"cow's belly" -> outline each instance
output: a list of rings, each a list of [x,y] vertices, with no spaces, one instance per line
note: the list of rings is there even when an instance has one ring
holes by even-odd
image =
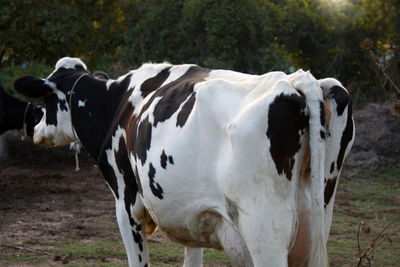
[[[157,176],[157,182],[163,191],[162,199],[154,195],[150,186],[143,186],[143,203],[159,227],[173,240],[187,245],[219,248],[218,240],[215,232],[222,217],[225,217],[225,201],[222,194],[219,190],[217,184],[208,177],[203,177],[195,175],[188,176],[172,172]]]
[[[169,126],[160,124],[157,129],[153,129],[153,138],[151,148],[148,152],[146,163],[137,165],[140,180],[143,192],[143,203],[159,227],[173,240],[187,245],[220,248],[215,234],[215,230],[222,218],[226,216],[224,195],[219,188],[216,175],[216,167],[221,148],[213,143],[217,137],[208,137],[207,142],[197,143],[193,140],[199,140],[201,135],[200,131],[190,132],[190,127],[182,128],[176,128],[174,133],[165,134],[166,130],[161,126]]]

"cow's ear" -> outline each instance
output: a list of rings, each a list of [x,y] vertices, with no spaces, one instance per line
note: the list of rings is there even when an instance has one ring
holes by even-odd
[[[13,85],[14,85],[15,92],[16,91],[22,95],[28,98],[41,98],[45,96],[54,91],[55,85],[55,84],[49,81],[37,77],[35,76],[29,75],[27,76],[23,76],[15,80]]]

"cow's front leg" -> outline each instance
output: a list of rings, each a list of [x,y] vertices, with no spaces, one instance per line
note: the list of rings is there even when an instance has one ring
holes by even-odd
[[[184,255],[184,263],[183,267],[202,267],[203,265],[203,248],[194,248],[186,246],[185,248]]]
[[[144,229],[144,223],[145,225],[144,217],[139,218],[135,218],[135,214],[130,214],[131,212],[126,209],[125,201],[120,199],[116,199],[116,214],[119,227],[120,231],[128,258],[129,266],[134,267],[144,267],[148,266],[148,250],[147,241]]]

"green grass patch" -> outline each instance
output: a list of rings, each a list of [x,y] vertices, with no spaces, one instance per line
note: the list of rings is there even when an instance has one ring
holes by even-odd
[[[148,243],[149,247],[149,255],[151,263],[152,261],[152,265],[156,266],[159,264],[158,266],[168,266],[167,264],[177,263],[183,260],[184,247],[182,245],[178,244],[168,241],[160,243],[158,242],[150,242]]]
[[[2,248],[0,254],[0,259],[5,259],[3,260],[9,265],[13,264],[14,265],[18,265],[25,262],[29,262],[31,264],[35,265],[39,265],[44,262],[48,261],[48,260],[53,258],[52,255],[41,255],[39,251],[37,252],[32,252],[21,250],[15,253],[10,254],[6,253]]]
[[[63,264],[63,266],[70,267],[94,267],[92,266],[101,267],[126,267],[128,266],[127,263],[122,263],[104,262],[97,262],[99,261],[90,262],[83,260],[78,260],[71,263]]]
[[[156,267],[173,266],[181,266],[184,258],[184,246],[179,244],[174,243],[170,241],[159,243],[161,242],[149,242],[149,249],[150,259],[151,265]],[[212,249],[204,249],[203,261],[205,266],[224,266],[229,264],[229,261],[225,253],[225,252]]]
[[[227,256],[225,252],[213,249],[205,249],[204,252],[203,258],[205,262],[222,262],[220,263],[226,262],[228,263],[229,261]]]
[[[57,242],[52,250],[59,255],[66,255],[71,254],[73,258],[77,258],[94,259],[106,257],[122,257],[120,258],[126,257],[124,247],[121,241],[119,240],[114,241],[102,240],[91,242],[83,242],[72,240],[66,239],[61,242]]]
[[[1,253],[1,258],[6,259],[6,263],[9,264],[26,262],[38,264],[42,264],[49,260],[53,260],[62,262],[63,258],[68,258],[67,263],[71,261],[71,266],[83,266],[81,264],[77,265],[77,262],[85,263],[86,262],[90,262],[89,266],[109,264],[103,262],[109,258],[116,258],[122,260],[122,261],[126,259],[126,253],[122,241],[118,240],[113,241],[105,240],[100,240],[92,242],[87,242],[68,239],[60,239],[56,241],[35,242],[31,241],[25,242],[24,246],[17,246],[9,243],[11,249],[12,247],[19,248],[18,254],[13,253],[11,256],[6,253]],[[30,245],[40,246],[40,249],[29,249]]]
[[[19,250],[19,253],[7,254],[0,253],[0,257],[5,260],[6,264],[20,264],[24,263],[45,266],[52,261],[58,262],[61,264],[64,258],[69,259],[62,265],[67,266],[126,266],[127,261],[125,251],[122,240],[108,241],[110,240],[100,240],[92,242],[79,241],[66,238],[53,241],[37,241],[31,240],[26,242],[21,246],[15,246],[20,248],[33,246],[41,248],[30,251]],[[184,246],[169,241],[163,242],[149,242],[149,255],[152,266],[156,267],[181,266],[184,258]],[[212,249],[204,249],[204,266],[230,266],[225,252]],[[15,245],[10,244],[11,247]]]
[[[400,216],[400,169],[396,168],[383,168],[378,170],[372,170],[364,169],[351,178],[343,178],[339,183],[338,191],[336,199],[330,236],[328,243],[328,250],[331,266],[356,266],[359,257],[358,246],[359,243],[362,253],[367,249],[371,242],[387,225]],[[400,266],[400,233],[395,233],[390,239],[385,241],[381,246],[376,249],[371,262],[371,266]],[[400,221],[397,221],[382,234],[383,238],[387,238],[388,235],[400,229]],[[358,226],[362,220],[370,229],[370,233],[361,232],[359,236],[360,241],[358,244]]]

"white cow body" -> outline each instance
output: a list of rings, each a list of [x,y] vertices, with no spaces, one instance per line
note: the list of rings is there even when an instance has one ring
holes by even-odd
[[[296,199],[297,185],[278,173],[269,154],[269,145],[266,139],[268,107],[277,95],[283,92],[298,94],[290,84],[290,77],[280,72],[270,73],[262,76],[242,75],[236,77],[234,72],[218,71],[211,73],[206,81],[196,84],[197,101],[193,112],[184,128],[175,127],[176,120],[174,117],[158,125],[152,132],[154,140],[148,154],[148,162],[159,162],[159,156],[163,150],[174,155],[174,165],[184,167],[176,168],[172,166],[167,171],[157,166],[157,182],[163,184],[164,196],[162,201],[153,195],[149,187],[143,186],[143,203],[156,223],[171,239],[192,247],[207,247],[220,248],[228,246],[234,251],[243,251],[250,250],[255,266],[287,266],[287,256],[295,231],[297,203]],[[234,233],[245,240],[229,239],[225,245],[220,240],[226,230]],[[138,164],[139,177],[147,177],[149,170],[148,165],[142,166]],[[294,169],[299,169],[300,158],[304,151],[300,150],[296,156]],[[236,218],[229,217],[231,203],[236,211]],[[307,79],[307,74],[301,71],[293,75],[302,75]],[[131,155],[131,163],[134,167],[137,161]],[[253,262],[250,258],[241,260],[247,263]],[[266,240],[275,240],[280,242],[266,242]],[[309,205],[303,209],[312,209]],[[248,243],[248,248],[242,246]],[[149,108],[148,113],[153,113]],[[145,179],[142,184],[147,184]]]
[[[147,64],[119,78],[102,83],[87,78],[75,88],[77,77],[87,68],[74,59],[59,60],[56,69],[44,84],[49,91],[62,84],[74,84],[72,90],[58,97],[59,101],[69,100],[70,109],[59,110],[63,103],[48,103],[49,108],[56,106],[58,123],[43,119],[36,129],[35,142],[48,144],[56,140],[46,129],[63,133],[68,141],[79,138],[96,159],[115,197],[117,219],[131,266],[148,266],[147,244],[145,234],[154,231],[154,223],[164,231],[170,239],[185,245],[185,266],[202,266],[201,247],[223,248],[234,266],[327,266],[326,243],[330,228],[335,192],[343,161],[352,146],[354,131],[348,94],[339,82],[333,79],[317,80],[308,72],[300,70],[290,75],[277,71],[258,76],[222,70],[204,70],[193,65]],[[95,87],[103,88],[105,94],[115,98],[95,98],[90,90]],[[91,127],[99,130],[99,141],[88,139]],[[97,107],[104,105],[114,111],[110,114],[99,108],[88,111],[95,102]],[[22,93],[26,81],[22,80],[14,87]],[[72,77],[67,71],[75,66],[77,73]],[[100,128],[96,123],[102,118],[108,118]],[[73,102],[69,97],[74,90],[78,92]],[[82,113],[81,122],[71,109]],[[83,123],[84,115],[91,119]],[[67,114],[73,122],[68,125]],[[56,90],[58,95],[64,91]]]

